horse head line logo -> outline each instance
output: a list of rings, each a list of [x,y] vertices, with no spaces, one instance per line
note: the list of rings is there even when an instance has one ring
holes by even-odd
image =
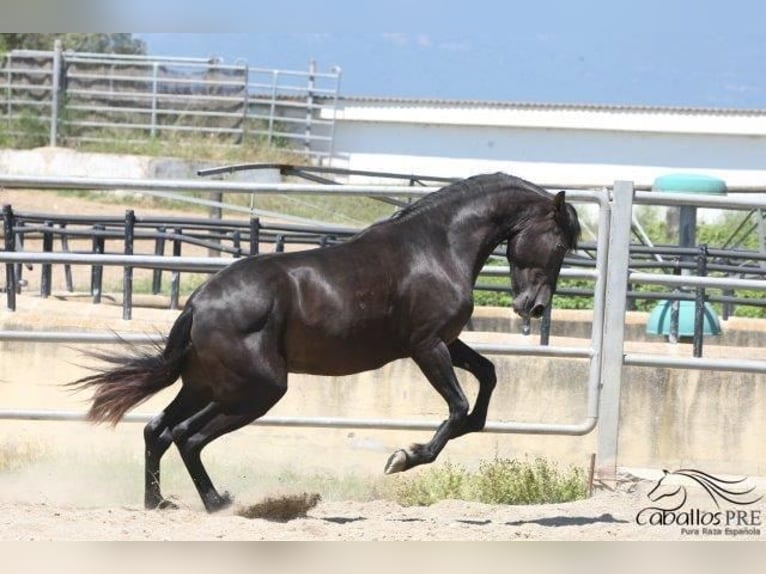
[[[674,507],[663,510],[674,511],[682,507],[687,500],[688,496],[686,487],[682,485],[670,485],[664,483],[669,476],[679,476],[687,478],[696,483],[704,489],[714,502],[717,508],[720,508],[720,501],[724,500],[735,505],[751,505],[762,500],[763,496],[754,496],[755,486],[749,487],[745,484],[746,478],[726,480],[695,469],[679,469],[674,471],[663,470],[663,475],[647,495],[650,500],[656,503],[663,499],[672,499],[680,494],[680,502]]]

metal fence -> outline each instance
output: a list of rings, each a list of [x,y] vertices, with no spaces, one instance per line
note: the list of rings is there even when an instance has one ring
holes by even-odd
[[[172,58],[65,52],[57,45],[53,51],[13,50],[0,61],[0,137],[22,146],[61,145],[77,146],[84,143],[115,142],[142,142],[192,133],[206,136],[211,143],[274,145],[315,158],[331,157],[333,150],[335,119],[341,76],[338,66],[321,73],[313,60],[305,71],[272,69],[253,67],[241,59],[230,65],[215,59]]]
[[[625,315],[627,303],[628,285],[641,283],[711,289],[747,289],[766,290],[766,281],[727,277],[701,277],[693,274],[680,276],[638,272],[630,268],[631,224],[634,203],[649,203],[670,206],[692,205],[740,210],[766,209],[766,200],[752,197],[703,197],[680,194],[655,194],[636,191],[631,182],[616,182],[611,190],[568,192],[569,201],[595,203],[599,209],[595,267],[591,270],[565,270],[565,274],[585,277],[594,281],[594,306],[591,338],[589,346],[575,347],[520,345],[476,345],[476,350],[485,353],[589,359],[589,374],[585,386],[585,415],[580,422],[542,423],[492,421],[488,425],[487,431],[545,434],[584,435],[598,427],[597,477],[613,481],[616,471],[622,374],[624,366],[731,371],[766,374],[766,361],[739,357],[728,359],[625,353]],[[0,262],[9,265],[26,261],[46,263],[73,263],[170,268],[180,266],[187,268],[224,264],[205,258],[194,260],[141,255],[48,254],[2,251]],[[400,186],[347,186],[291,184],[262,184],[196,181],[192,186],[250,193],[258,192],[307,193],[402,197],[420,195],[432,189]],[[287,417],[261,420],[261,424],[298,426],[384,428],[434,428],[433,422]],[[57,333],[12,331],[0,333],[0,341],[75,342],[115,342],[114,333]],[[20,418],[64,420],[80,418],[78,413],[49,413],[38,411],[0,411],[0,418]],[[25,178],[0,178],[0,185],[59,189],[66,186],[59,180],[40,178],[33,183]],[[118,180],[85,182],[76,178],[71,188],[119,188]],[[177,189],[181,182],[165,182],[156,184]],[[133,188],[144,186],[152,187],[154,182],[132,182]]]

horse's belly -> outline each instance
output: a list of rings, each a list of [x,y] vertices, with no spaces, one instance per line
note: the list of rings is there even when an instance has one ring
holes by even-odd
[[[390,338],[378,336],[370,333],[339,337],[323,333],[312,334],[305,329],[295,336],[286,338],[285,356],[289,372],[333,376],[347,375],[378,368],[406,354],[391,343]]]

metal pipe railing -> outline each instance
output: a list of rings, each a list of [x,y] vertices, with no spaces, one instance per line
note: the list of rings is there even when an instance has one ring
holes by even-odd
[[[596,269],[601,271],[588,271],[587,275],[597,281],[594,302],[594,332],[590,348],[515,345],[475,344],[475,350],[489,354],[523,355],[590,359],[589,375],[586,384],[586,415],[580,422],[570,423],[489,422],[486,429],[490,432],[520,432],[534,434],[582,435],[591,432],[597,424],[600,386],[603,307],[605,300],[605,277],[603,273],[608,263],[608,232],[599,236],[598,241]],[[152,267],[168,264],[168,258],[144,255],[113,255],[71,254],[0,252],[0,261],[11,262],[29,258],[40,263],[47,257],[53,257],[61,262]],[[69,342],[108,343],[119,342],[120,336],[101,334],[59,333],[22,333],[15,331],[1,331],[0,341],[62,342],[69,336]],[[347,425],[352,428],[436,428],[437,423],[414,421],[397,422],[356,419],[336,419],[329,423],[321,417],[301,420],[295,419],[282,423],[299,426],[323,426],[327,424],[343,428]],[[610,214],[608,199],[604,192],[575,192],[579,200],[599,204],[599,224],[608,230]],[[184,265],[203,266],[209,265],[212,259],[216,265],[231,263],[230,259],[210,258],[173,258],[172,263],[180,268]],[[48,415],[40,412],[27,411],[19,415],[6,414],[10,416],[23,416],[40,417]],[[262,424],[276,424],[273,419],[264,418]],[[133,342],[140,340],[140,335],[131,335]],[[157,342],[157,338],[146,338],[146,342]],[[321,189],[329,187],[322,184]],[[70,416],[56,414],[52,416]]]

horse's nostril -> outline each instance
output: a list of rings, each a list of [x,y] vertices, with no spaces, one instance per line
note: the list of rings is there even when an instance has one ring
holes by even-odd
[[[541,304],[538,304],[534,306],[530,312],[530,316],[534,318],[540,318],[543,314],[545,310],[545,306]]]

